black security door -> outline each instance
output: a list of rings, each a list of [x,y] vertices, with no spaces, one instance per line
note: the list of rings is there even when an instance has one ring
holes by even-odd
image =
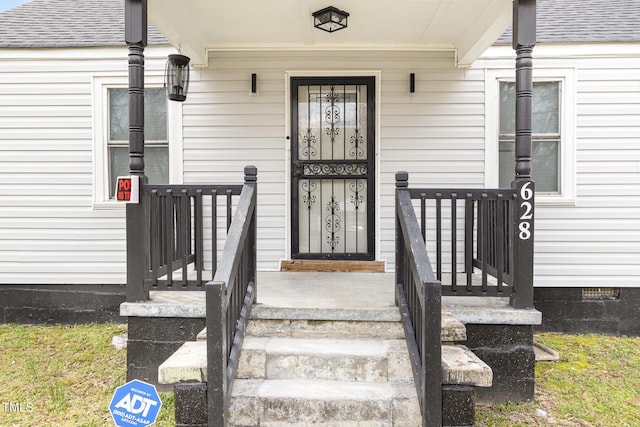
[[[371,77],[346,77],[342,78],[292,78],[292,156],[292,258],[299,259],[374,260],[375,247],[374,220],[374,140],[374,107],[375,79]]]

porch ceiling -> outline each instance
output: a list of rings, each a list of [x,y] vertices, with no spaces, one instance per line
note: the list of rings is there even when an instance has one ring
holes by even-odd
[[[456,50],[458,66],[469,65],[504,32],[511,22],[513,0],[177,0],[148,0],[149,19],[168,39],[172,44],[191,57],[194,65],[207,66],[207,51],[237,49],[285,49],[318,50],[335,49]],[[330,34],[313,27],[312,12],[328,6],[334,6],[349,13],[348,28]]]

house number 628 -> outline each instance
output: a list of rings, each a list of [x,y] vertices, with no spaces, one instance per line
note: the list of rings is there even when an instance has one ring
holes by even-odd
[[[527,182],[521,187],[520,194],[521,198],[524,200],[519,207],[524,208],[524,213],[520,216],[519,231],[520,229],[519,238],[522,240],[527,240],[531,238],[531,222],[530,222],[533,218],[533,206],[530,201],[533,196],[533,191],[528,187],[532,182]]]

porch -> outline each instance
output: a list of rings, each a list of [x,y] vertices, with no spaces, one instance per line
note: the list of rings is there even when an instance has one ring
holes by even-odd
[[[244,393],[248,381],[268,381],[264,380],[247,380],[247,359],[253,359],[251,369],[255,370],[255,358],[264,360],[262,345],[266,345],[277,354],[267,357],[269,369],[283,360],[295,359],[297,368],[312,371],[319,369],[317,360],[310,368],[307,364],[312,350],[314,359],[329,358],[325,353],[347,353],[340,359],[327,359],[322,376],[337,370],[363,372],[352,365],[354,358],[362,363],[368,347],[377,348],[374,353],[380,353],[391,342],[405,342],[400,313],[395,303],[394,273],[278,272],[257,272],[259,296],[251,311],[246,343],[239,357],[237,379],[238,393]],[[509,307],[509,298],[453,297],[444,296],[442,302],[443,319],[442,332],[443,344],[449,343],[443,356],[443,425],[459,425],[456,420],[473,420],[475,402],[489,402],[526,399],[533,388],[533,378],[521,375],[534,367],[530,337],[531,326],[541,321],[541,314],[535,310],[520,310]],[[206,419],[206,383],[199,383],[208,376],[206,341],[197,341],[193,335],[172,357],[162,356],[153,367],[160,378],[145,378],[151,382],[174,383],[178,420]],[[173,319],[174,326],[187,319],[204,323],[207,308],[203,291],[179,292],[151,291],[149,301],[123,304],[121,313],[139,321]],[[455,372],[463,366],[459,354],[448,354],[454,344],[466,346],[493,370],[493,387],[473,387],[469,385],[445,385],[464,378],[483,375],[468,368],[467,373]],[[238,412],[247,418],[246,407],[241,404],[243,397],[229,397],[234,421],[238,419]],[[394,360],[405,360],[403,383],[414,384],[407,354],[395,353]],[[451,368],[444,368],[447,357],[457,357]],[[287,347],[286,351],[272,349],[282,341]],[[393,424],[390,420],[389,425],[419,425],[418,421],[404,421],[410,424]],[[466,396],[468,405],[457,404],[458,399]],[[132,341],[147,339],[142,336],[129,336]],[[315,405],[321,405],[322,398],[315,396]],[[343,381],[335,384],[335,391],[344,385]],[[345,343],[347,350],[340,350],[341,341]],[[295,350],[296,345],[302,345],[305,350]],[[415,388],[404,393],[415,394]],[[419,407],[415,401],[414,416]],[[481,276],[473,277],[481,284]],[[200,330],[195,326],[192,331],[196,333]],[[277,393],[269,399],[278,399]],[[259,418],[256,411],[253,422]],[[205,340],[204,333],[198,339]],[[375,387],[383,387],[375,381]],[[390,361],[380,363],[398,364]]]
[[[450,41],[456,67],[476,56],[504,26],[513,6],[516,59],[515,177],[511,188],[444,188],[410,187],[407,172],[397,172],[394,192],[388,179],[393,174],[379,175],[375,158],[380,129],[375,118],[378,71],[342,83],[357,86],[334,91],[336,82],[302,81],[282,69],[290,86],[285,91],[290,115],[297,118],[284,126],[290,152],[290,192],[298,207],[291,207],[290,258],[311,258],[376,260],[375,248],[382,245],[375,234],[376,220],[387,229],[387,258],[395,258],[393,279],[371,289],[347,276],[338,287],[313,279],[305,286],[309,274],[292,277],[291,307],[281,307],[283,288],[274,285],[271,306],[261,305],[264,290],[256,268],[259,209],[267,205],[257,203],[257,169],[246,167],[244,186],[163,186],[147,184],[144,177],[144,130],[142,108],[130,113],[130,173],[141,177],[140,204],[127,206],[128,282],[124,315],[129,315],[130,324],[139,320],[126,307],[158,307],[150,298],[164,298],[152,292],[205,291],[206,347],[204,367],[199,368],[209,425],[302,425],[331,422],[358,423],[368,411],[363,409],[353,419],[306,419],[325,412],[333,403],[285,409],[262,423],[257,406],[282,408],[282,401],[248,393],[249,384],[236,382],[246,357],[257,345],[251,330],[265,313],[278,324],[302,321],[340,323],[336,334],[347,349],[353,322],[365,322],[365,329],[377,327],[368,323],[392,315],[405,350],[399,352],[410,372],[408,380],[413,386],[411,406],[419,413],[408,425],[473,425],[472,416],[455,422],[446,417],[450,402],[475,402],[475,386],[488,388],[477,393],[481,400],[526,400],[533,396],[533,354],[531,325],[539,321],[539,314],[533,310],[533,248],[534,184],[531,178],[531,54],[535,40],[535,0],[513,2],[435,2],[436,10],[424,10],[423,37],[417,43],[424,49],[436,49],[441,36]],[[233,43],[241,37],[228,27],[225,34],[206,33],[209,23],[197,20],[223,11],[233,16],[238,10],[214,10],[197,1],[176,16],[170,8],[153,7],[152,15],[175,43],[192,52],[200,65],[208,66],[207,49],[215,50],[218,39]],[[443,301],[454,298],[451,308],[459,311],[467,341],[497,373],[492,388],[486,379],[460,383],[447,381],[445,355],[450,349],[443,339]],[[143,106],[143,51],[145,40],[146,2],[128,0],[127,40],[130,50],[130,105]],[[365,419],[370,425],[407,425],[406,421],[396,422],[392,389],[364,386],[378,397],[357,398],[381,410],[379,419]],[[350,40],[368,48],[389,49],[383,41],[368,44],[380,30],[366,23],[343,39],[318,39],[310,44],[329,50],[344,48]],[[343,219],[336,214],[348,208],[357,212],[365,201],[367,223],[355,219],[356,244],[366,240],[366,252],[357,244],[353,250],[337,250]],[[297,208],[311,210],[315,196],[311,192],[317,180],[331,190],[315,206],[320,211],[329,210],[330,218],[313,215],[315,227],[296,229]],[[312,125],[311,115],[329,126],[325,144],[343,154],[329,159],[311,157],[323,127]],[[302,254],[298,235],[315,236],[329,227],[329,249],[310,243]],[[293,24],[278,38],[266,42],[301,50],[306,48],[286,43],[304,39]],[[234,383],[250,402],[248,410],[240,410],[250,421],[227,418],[236,415]],[[312,99],[328,102],[326,117],[316,106],[298,114],[297,93],[310,103]],[[378,215],[374,187],[386,184],[386,216]],[[347,135],[346,121],[341,122],[348,98],[354,100],[355,119]],[[335,186],[344,189],[353,187],[353,196],[333,194],[335,185],[349,168],[348,181]],[[401,8],[395,30],[404,30],[412,11]],[[195,39],[180,36],[193,20],[202,31]],[[292,398],[287,382],[269,386],[286,400]],[[385,14],[384,8],[367,8],[367,23]],[[400,37],[393,48],[413,49],[412,38]],[[299,90],[321,82],[318,96]],[[387,347],[399,348],[383,334],[377,338]],[[479,24],[466,27],[452,17],[468,19]],[[314,398],[301,386],[302,401],[308,402]],[[469,6],[488,6],[479,17]],[[483,362],[470,352],[471,365],[482,366]],[[307,117],[306,130],[301,133],[298,118]],[[311,370],[313,376],[326,374],[326,369]],[[254,38],[242,46],[257,49]],[[261,29],[249,19],[237,21]],[[345,415],[358,405],[336,411]],[[182,82],[167,87],[186,89]],[[363,295],[378,294],[370,302]],[[438,32],[429,31],[436,20]],[[207,264],[213,280],[206,278]],[[306,141],[306,146],[295,145],[298,140]],[[297,198],[298,188],[307,194]],[[327,307],[318,306],[318,301],[326,301]],[[194,333],[198,323],[188,325]],[[413,94],[413,72],[409,91]],[[176,323],[164,320],[173,329]]]
[[[153,207],[142,212],[141,227],[129,231],[138,235],[145,249],[130,266],[130,272],[142,278],[137,287],[130,281],[129,292],[143,297],[123,304],[121,315],[129,317],[131,345],[128,355],[128,377],[175,384],[176,395],[184,396],[182,382],[206,379],[200,392],[205,394],[209,426],[240,422],[235,418],[227,419],[221,414],[253,414],[252,422],[259,426],[261,417],[239,403],[233,391],[236,378],[243,393],[256,393],[241,375],[259,337],[254,336],[256,328],[268,336],[290,335],[293,323],[307,335],[309,325],[331,324],[323,334],[346,347],[355,346],[405,348],[385,358],[400,357],[413,375],[394,379],[390,389],[377,389],[381,396],[406,396],[405,383],[413,384],[414,404],[424,425],[464,425],[473,419],[475,399],[488,402],[529,399],[534,395],[532,325],[540,323],[540,313],[531,308],[530,253],[530,240],[515,223],[521,219],[519,212],[533,196],[526,182],[514,190],[434,190],[409,188],[407,173],[397,173],[396,194],[396,273],[370,273],[256,272],[257,171],[247,166],[244,186],[142,186],[142,205]],[[163,381],[163,364],[186,352],[187,359],[201,360],[187,370],[197,375]],[[473,370],[481,365],[496,372],[496,381],[478,380],[451,380],[468,374],[447,372],[446,366]],[[450,317],[462,327],[456,339],[472,347],[449,347],[445,322]],[[212,272],[205,270],[205,234],[215,247],[220,237],[224,242],[222,251],[210,250]],[[206,322],[206,343],[197,344],[203,353],[194,357],[187,342],[193,340]],[[148,346],[147,330],[153,331],[154,356],[145,353],[140,361],[140,349]],[[379,415],[391,425],[402,425],[394,411],[386,409]],[[182,338],[161,349],[170,340],[162,330],[180,330]],[[390,409],[400,404],[394,398],[374,403]],[[452,349],[468,361],[446,361]],[[313,336],[301,346],[322,349]],[[454,423],[451,413],[467,413],[461,424]],[[267,383],[281,393],[292,385]],[[252,401],[275,398],[250,394]],[[361,345],[357,340],[363,332],[369,340]],[[433,265],[427,247],[435,247]],[[179,397],[179,401],[188,406],[192,398]],[[211,198],[207,214],[204,192]],[[472,402],[466,410],[456,402]],[[299,398],[308,406],[311,396]],[[324,412],[315,406],[310,412]],[[301,409],[289,408],[291,415]],[[482,368],[474,374],[482,378]]]

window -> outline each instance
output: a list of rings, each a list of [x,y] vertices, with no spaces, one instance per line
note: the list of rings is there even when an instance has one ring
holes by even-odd
[[[536,184],[536,192],[541,193],[558,194],[560,190],[560,138],[560,82],[556,81],[533,82],[532,115],[532,178]],[[499,188],[508,188],[514,178],[515,156],[515,83],[502,80],[499,84],[500,88],[499,163]]]
[[[169,153],[167,115],[167,100],[164,88],[146,88],[144,97],[145,165],[145,172],[150,184],[161,184],[169,182]],[[109,199],[114,197],[115,184],[117,176],[128,175],[129,167],[129,149],[128,145],[129,123],[128,88],[108,88],[109,103],[108,138],[107,144],[108,158],[108,165]]]
[[[575,145],[575,112],[576,108],[575,81],[575,69],[569,69],[534,68],[533,72],[532,125],[532,178],[536,183],[536,204],[561,205],[575,205],[576,160]],[[486,96],[485,101],[485,186],[492,187],[509,188],[515,176],[515,71],[511,69],[487,69],[485,75]]]
[[[107,75],[93,77],[93,209],[122,209],[124,205],[114,201],[115,177],[129,174],[128,134],[128,79],[126,75],[118,76]],[[163,75],[150,72],[145,77],[145,173],[151,183],[173,183],[178,184],[182,182],[182,103],[167,101],[163,83]]]

